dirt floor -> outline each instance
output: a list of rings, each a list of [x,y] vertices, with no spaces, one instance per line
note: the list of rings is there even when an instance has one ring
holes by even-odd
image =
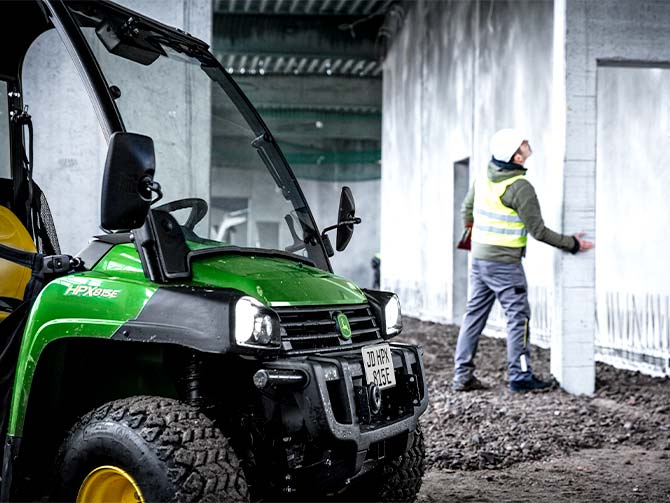
[[[457,327],[423,322],[405,317],[403,334],[398,338],[423,346],[430,391],[430,405],[422,420],[427,446],[427,471],[419,499],[421,503],[449,501],[542,501],[551,498],[552,502],[585,501],[627,502],[631,501],[670,502],[670,378],[659,379],[598,364],[595,396],[589,397],[574,397],[557,388],[540,393],[512,394],[507,390],[505,340],[482,337],[477,358],[477,375],[490,389],[466,393],[453,393],[450,388],[453,371],[453,353],[456,343]],[[549,378],[549,351],[534,348],[533,365],[536,374]]]

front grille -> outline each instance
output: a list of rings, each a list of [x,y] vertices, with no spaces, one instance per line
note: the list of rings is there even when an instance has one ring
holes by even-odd
[[[381,339],[380,329],[368,305],[360,305],[302,307],[289,307],[273,308],[280,316],[282,339],[282,349],[285,354],[294,355],[312,354],[324,351],[352,349],[365,346]],[[338,313],[343,313],[347,316],[353,333],[350,339],[346,339],[341,336],[335,318]]]

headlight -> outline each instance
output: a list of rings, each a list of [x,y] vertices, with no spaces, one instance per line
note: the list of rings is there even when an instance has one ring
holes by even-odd
[[[386,334],[389,336],[399,333],[402,329],[402,320],[400,304],[398,297],[394,295],[389,298],[389,299],[384,308]]]
[[[276,314],[254,298],[246,296],[238,300],[235,307],[235,340],[238,345],[249,346],[279,346],[280,342],[280,328],[279,321]]]

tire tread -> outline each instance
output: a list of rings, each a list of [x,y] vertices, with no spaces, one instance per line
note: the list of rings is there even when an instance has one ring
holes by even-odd
[[[120,422],[137,433],[150,445],[160,461],[165,464],[168,477],[175,490],[174,501],[185,502],[220,501],[249,501],[248,489],[242,468],[227,439],[208,417],[194,407],[173,399],[144,396],[136,396],[118,400],[101,406],[82,417],[71,430],[68,439],[91,423],[109,421]],[[63,459],[68,443],[66,438],[58,458]]]

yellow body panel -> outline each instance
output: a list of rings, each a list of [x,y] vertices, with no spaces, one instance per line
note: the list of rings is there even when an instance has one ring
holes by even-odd
[[[24,226],[12,212],[4,206],[0,206],[0,244],[13,248],[31,252],[36,252],[36,248],[30,235]],[[19,299],[23,299],[24,291],[27,283],[31,277],[31,273],[30,269],[13,263],[0,258],[0,297]],[[0,322],[10,314],[0,310]]]

